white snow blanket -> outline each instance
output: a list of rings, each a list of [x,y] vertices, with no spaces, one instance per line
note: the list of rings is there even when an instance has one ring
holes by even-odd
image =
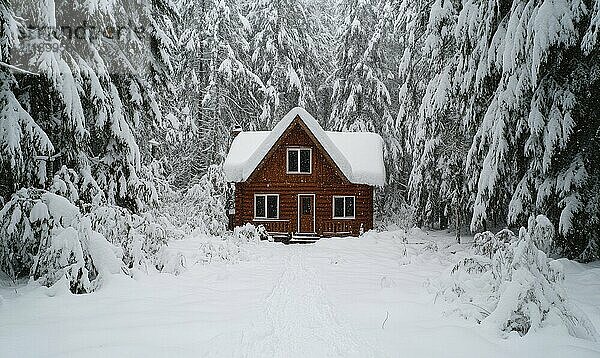
[[[296,107],[286,114],[280,122],[276,125],[272,131],[263,131],[243,132],[237,135],[233,142],[223,167],[227,180],[231,182],[243,182],[249,177],[292,122],[298,116],[306,125],[315,137],[349,181],[356,184],[367,184],[377,186],[383,186],[385,182],[385,169],[383,159],[383,140],[378,134],[367,132],[336,132],[324,131],[315,118],[302,108]]]
[[[0,356],[13,357],[384,357],[572,357],[583,358],[600,357],[600,344],[572,337],[559,327],[548,326],[522,337],[515,334],[503,339],[496,332],[454,315],[447,315],[424,285],[464,256],[467,245],[456,245],[452,235],[438,232],[426,233],[412,230],[408,235],[398,232],[376,234],[368,233],[362,238],[324,239],[313,245],[286,245],[269,242],[249,242],[238,259],[232,261],[214,260],[207,262],[203,249],[209,239],[200,237],[171,242],[170,249],[185,254],[187,268],[178,276],[168,274],[142,275],[133,279],[123,275],[113,275],[99,291],[84,295],[61,294],[49,297],[47,288],[32,285],[15,287],[0,277]],[[596,326],[600,325],[600,262],[583,265],[564,260],[568,294],[587,314]]]

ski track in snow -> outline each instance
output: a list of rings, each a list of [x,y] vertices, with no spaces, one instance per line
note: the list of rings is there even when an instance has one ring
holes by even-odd
[[[305,259],[306,251],[301,247],[290,248],[283,271],[265,302],[264,321],[253,324],[243,338],[241,355],[245,357],[294,357],[298,356],[319,357],[341,356],[346,357],[374,357],[375,352],[371,345],[365,342],[348,326],[342,323],[336,313],[333,304],[328,300],[327,291],[314,269],[307,267]]]

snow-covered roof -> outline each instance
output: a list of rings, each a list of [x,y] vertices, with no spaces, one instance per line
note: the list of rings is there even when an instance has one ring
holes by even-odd
[[[286,114],[280,122],[270,131],[241,132],[234,139],[224,164],[224,170],[227,180],[233,182],[241,182],[246,181],[296,117],[300,118],[346,177],[351,183],[383,186],[385,181],[385,170],[383,160],[383,140],[378,134],[366,132],[336,132],[324,131],[315,118],[302,108],[296,107]]]

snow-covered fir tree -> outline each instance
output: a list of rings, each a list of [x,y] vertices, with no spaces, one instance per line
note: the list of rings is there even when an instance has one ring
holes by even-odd
[[[229,0],[207,1],[197,2],[181,2],[180,7],[182,22],[178,31],[180,35],[176,55],[178,60],[175,66],[178,118],[176,135],[169,141],[172,145],[172,155],[178,159],[171,164],[175,175],[172,181],[177,187],[184,187],[197,182],[211,164],[223,161],[230,141],[229,134],[231,129],[237,126],[249,128],[251,120],[257,118],[260,112],[260,105],[258,97],[263,86],[259,77],[251,69],[249,38],[250,26],[238,2]]]
[[[20,72],[21,69],[10,66],[12,50],[18,40],[18,24],[7,2],[3,1],[0,4],[0,21],[2,25],[0,29],[0,173],[1,179],[0,184],[0,204],[4,204],[4,199],[21,187],[37,185],[42,185],[46,182],[47,176],[44,160],[38,159],[43,156],[47,157],[54,153],[54,148],[47,135],[18,100],[16,93],[18,85],[13,72]]]
[[[176,27],[177,38],[174,56],[174,78],[175,94],[170,112],[167,118],[171,120],[172,132],[165,139],[165,157],[172,159],[166,164],[170,173],[169,181],[177,188],[184,188],[201,176],[203,171],[202,164],[202,147],[196,144],[201,134],[201,129],[198,124],[203,115],[202,101],[203,97],[202,89],[207,87],[209,77],[206,49],[206,31],[207,25],[204,20],[212,2],[208,1],[178,1],[177,5],[180,21]]]
[[[596,195],[583,194],[585,188],[594,185],[594,176],[587,173],[597,172],[597,159],[589,156],[588,148],[596,146],[593,134],[599,129],[599,120],[585,115],[588,108],[598,108],[588,93],[599,84],[597,48],[583,41],[592,29],[590,22],[595,13],[588,13],[585,4],[580,2],[514,2],[497,26],[495,39],[487,50],[487,65],[496,69],[500,74],[500,79],[478,127],[470,153],[471,158],[479,155],[482,160],[478,178],[472,223],[472,230],[478,229],[493,209],[491,202],[499,202],[505,205],[509,224],[520,224],[532,214],[543,212],[558,226],[559,245],[569,256],[576,257],[582,254],[587,244],[597,240],[597,235],[581,235],[589,224],[595,227],[594,215],[584,209],[589,201],[597,202]]]
[[[158,224],[145,222],[130,211],[140,212],[159,198],[155,183],[164,184],[148,154],[148,139],[164,130],[159,93],[164,94],[170,85],[171,21],[176,15],[170,2],[59,3],[52,1],[36,1],[15,4],[9,9],[4,1],[0,6],[2,16],[0,86],[1,124],[0,137],[2,200],[8,203],[2,210],[2,269],[23,265],[18,272],[10,269],[13,279],[27,274],[48,286],[65,279],[70,282],[72,292],[88,292],[96,287],[91,281],[99,274],[94,255],[85,256],[89,240],[106,243],[117,263],[130,257],[146,267],[150,263],[160,269],[159,253],[165,242]],[[119,212],[118,218],[131,221],[122,226],[129,241],[108,236],[109,241],[125,251],[124,257],[91,227],[97,228],[105,210]],[[59,203],[78,220],[63,220],[60,207],[51,207],[46,214],[41,210],[27,218],[23,217],[44,198],[53,198],[46,204]],[[22,251],[30,256],[31,261],[21,262],[14,249],[28,240]],[[56,224],[37,227],[42,218]],[[112,260],[112,256],[104,251],[105,260]],[[60,258],[74,255],[74,261]],[[120,33],[110,32],[121,27]]]
[[[392,68],[385,65],[383,53],[384,39],[382,33],[376,32],[382,30],[378,25],[378,16],[382,15],[383,11],[376,1],[369,1],[357,0],[340,3],[340,10],[344,15],[343,23],[339,30],[337,42],[336,65],[334,77],[332,101],[331,126],[338,130],[347,130],[372,131],[382,128],[384,123],[392,117],[392,97],[389,91],[387,80],[392,74]]]
[[[311,76],[314,83],[316,102],[315,106],[312,110],[315,118],[320,121],[321,125],[325,128],[330,128],[329,117],[331,110],[331,99],[333,87],[333,71],[335,64],[335,47],[336,35],[341,15],[329,0],[311,0],[312,8],[308,15],[311,26],[314,24],[320,24],[318,29],[320,41],[316,42],[319,64],[316,69],[317,73]]]
[[[398,212],[405,202],[407,162],[403,149],[403,126],[398,116],[398,68],[402,56],[400,40],[404,35],[399,23],[405,9],[398,2],[392,1],[360,1],[340,2],[339,7],[342,22],[337,35],[335,71],[333,75],[331,110],[328,126],[336,130],[374,131],[382,135],[385,144],[384,151],[387,179],[385,190],[378,192],[379,212],[389,211]]]
[[[409,5],[404,24],[413,28],[412,37],[407,38],[400,71],[404,78],[400,94],[400,120],[407,125],[407,149],[413,156],[413,164],[409,185],[410,202],[418,209],[418,215],[422,223],[438,223],[442,226],[447,225],[448,211],[453,210],[460,193],[460,181],[455,178],[462,170],[460,154],[461,128],[457,113],[450,100],[453,92],[452,81],[454,66],[455,41],[451,30],[456,18],[456,10],[450,1],[435,1],[429,9],[417,8],[415,4]],[[429,13],[428,23],[424,27],[418,20],[424,12]],[[415,53],[415,48],[422,48],[422,53]]]
[[[168,53],[163,42],[157,44],[158,26],[165,21],[157,21],[157,17],[171,15],[157,3],[130,4],[125,2],[87,6],[50,2],[28,2],[16,5],[15,9],[27,24],[28,38],[17,50],[19,57],[33,71],[17,74],[16,97],[35,122],[47,135],[57,151],[50,157],[43,159],[50,177],[64,165],[81,172],[81,197],[88,201],[106,200],[135,210],[156,199],[153,193],[151,180],[143,179],[139,174],[142,164],[138,140],[140,134],[152,130],[162,118],[154,87],[151,83],[168,72],[158,75],[157,64],[164,63]],[[126,34],[108,34],[94,31],[117,28],[123,24],[131,24]],[[73,31],[83,26],[87,26],[85,36],[73,36]],[[36,51],[36,45],[53,46],[54,51]],[[48,183],[38,183],[42,188]],[[134,17],[138,22],[129,22]],[[153,71],[143,71],[149,67]]]
[[[215,2],[204,17],[207,25],[205,50],[207,54],[207,63],[209,71],[207,87],[203,89],[204,96],[202,100],[203,115],[199,124],[202,129],[200,145],[203,149],[203,167],[208,168],[214,164],[222,163],[225,158],[230,140],[229,135],[232,128],[248,126],[248,118],[257,118],[259,103],[256,97],[257,93],[264,89],[261,79],[254,73],[249,65],[250,61],[249,55],[250,47],[247,38],[249,30],[249,25],[236,3],[232,1],[219,0]]]
[[[598,108],[588,93],[598,85],[596,31],[597,2],[588,7],[582,3],[537,1],[465,2],[435,1],[430,9],[423,54],[441,55],[429,63],[433,71],[421,104],[420,120],[412,125],[408,142],[416,140],[418,158],[414,161],[411,182],[412,193],[425,193],[414,197],[421,211],[421,218],[427,220],[432,209],[440,211],[439,203],[449,202],[456,212],[472,216],[471,229],[475,231],[485,228],[487,224],[522,224],[531,215],[545,212],[558,226],[558,245],[571,256],[589,255],[598,235],[581,235],[599,222],[593,208],[597,207],[597,196],[589,191],[598,184],[594,174],[599,163],[588,155],[597,145],[598,119],[587,114],[588,108]],[[404,103],[410,103],[401,99],[401,116],[410,117]],[[443,55],[445,39],[455,49]],[[400,92],[413,94],[407,84]],[[439,151],[449,147],[447,158]],[[438,184],[442,190],[430,190]]]
[[[299,1],[282,0],[274,2],[269,0],[259,0],[250,4],[248,18],[252,31],[250,43],[252,67],[263,83],[260,100],[261,112],[259,118],[251,127],[257,129],[265,129],[273,127],[285,112],[297,105],[311,109],[315,106],[315,97],[316,83],[323,79],[315,78],[319,73],[320,55],[318,50],[323,48],[321,34],[324,33],[322,26],[312,14],[315,9],[305,0]]]

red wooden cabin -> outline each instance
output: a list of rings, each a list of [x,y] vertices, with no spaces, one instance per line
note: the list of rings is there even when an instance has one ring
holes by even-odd
[[[241,132],[235,136],[224,164],[224,170],[228,181],[235,183],[235,206],[232,223],[235,227],[246,224],[263,225],[272,236],[283,236],[291,238],[317,238],[323,236],[340,236],[357,235],[373,227],[373,186],[383,186],[385,179],[385,171],[383,161],[383,141],[378,134],[363,132],[326,132],[310,114],[301,108],[294,108],[270,131]]]

